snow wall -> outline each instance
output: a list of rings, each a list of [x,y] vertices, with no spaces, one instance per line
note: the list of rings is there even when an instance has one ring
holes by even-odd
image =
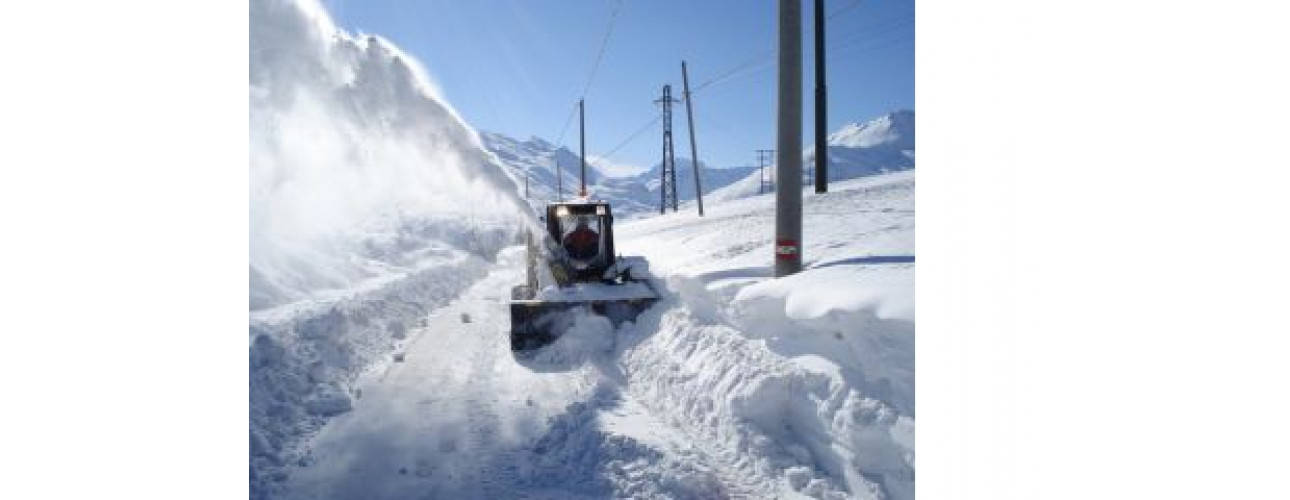
[[[517,192],[517,183],[502,170],[496,157],[482,149],[478,135],[458,117],[417,62],[383,39],[342,32],[316,0],[252,0],[249,7],[250,283],[250,497],[274,498],[291,464],[301,459],[295,445],[334,415],[347,411],[358,394],[352,389],[361,374],[385,360],[428,310],[444,305],[485,273],[501,248],[516,243],[522,220],[533,222]]]

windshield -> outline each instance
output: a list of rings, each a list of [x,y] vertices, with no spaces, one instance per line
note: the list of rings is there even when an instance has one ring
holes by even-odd
[[[601,228],[599,219],[596,215],[587,214],[583,215],[572,215],[560,218],[561,242],[562,246],[570,257],[576,260],[589,260],[599,254]]]

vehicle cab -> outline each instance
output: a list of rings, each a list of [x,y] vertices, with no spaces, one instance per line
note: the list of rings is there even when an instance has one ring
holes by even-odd
[[[575,200],[574,201],[548,203],[546,218],[547,231],[552,241],[561,249],[569,266],[581,280],[599,278],[604,271],[614,264],[614,254],[612,224],[612,214],[609,204],[604,201]]]

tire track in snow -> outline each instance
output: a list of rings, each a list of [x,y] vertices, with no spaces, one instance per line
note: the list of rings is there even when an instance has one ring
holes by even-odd
[[[786,455],[716,397],[723,393],[758,391],[759,383],[776,386],[778,359],[758,355],[737,332],[694,327],[674,302],[661,304],[636,326],[613,333],[622,345],[563,366],[536,366],[515,361],[504,334],[508,319],[503,298],[520,278],[519,263],[501,258],[498,268],[452,303],[433,312],[409,341],[404,363],[394,363],[383,376],[370,379],[353,411],[338,417],[312,441],[315,462],[291,475],[291,498],[602,498],[606,497],[713,498],[774,497],[779,491],[779,470]],[[742,355],[736,364],[716,357],[723,348]]]
[[[455,301],[429,314],[425,325],[408,342],[403,363],[393,363],[384,374],[369,379],[352,411],[334,418],[310,443],[313,461],[292,471],[288,498],[571,498],[583,492],[549,488],[533,483],[531,462],[534,458],[533,443],[549,433],[549,424],[567,416],[570,407],[587,401],[602,377],[589,362],[566,370],[534,371],[515,362],[505,332],[509,315],[502,299],[521,276],[518,260],[503,257],[495,270]],[[550,457],[557,461],[572,461],[587,450],[573,448],[564,456]],[[556,468],[557,476],[569,476],[577,471]],[[578,428],[578,432],[599,432],[595,425]],[[586,441],[581,435],[574,442]]]

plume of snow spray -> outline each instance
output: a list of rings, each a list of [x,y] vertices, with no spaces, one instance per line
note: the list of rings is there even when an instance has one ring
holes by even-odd
[[[372,275],[371,268],[354,263],[375,238],[389,240],[404,236],[409,227],[434,228],[435,237],[464,248],[459,235],[486,226],[500,231],[528,214],[513,182],[499,166],[496,158],[483,150],[478,137],[447,104],[419,64],[385,40],[374,36],[356,36],[339,29],[315,0],[252,0],[250,7],[250,255],[252,308],[276,305],[319,289],[344,287]]]

